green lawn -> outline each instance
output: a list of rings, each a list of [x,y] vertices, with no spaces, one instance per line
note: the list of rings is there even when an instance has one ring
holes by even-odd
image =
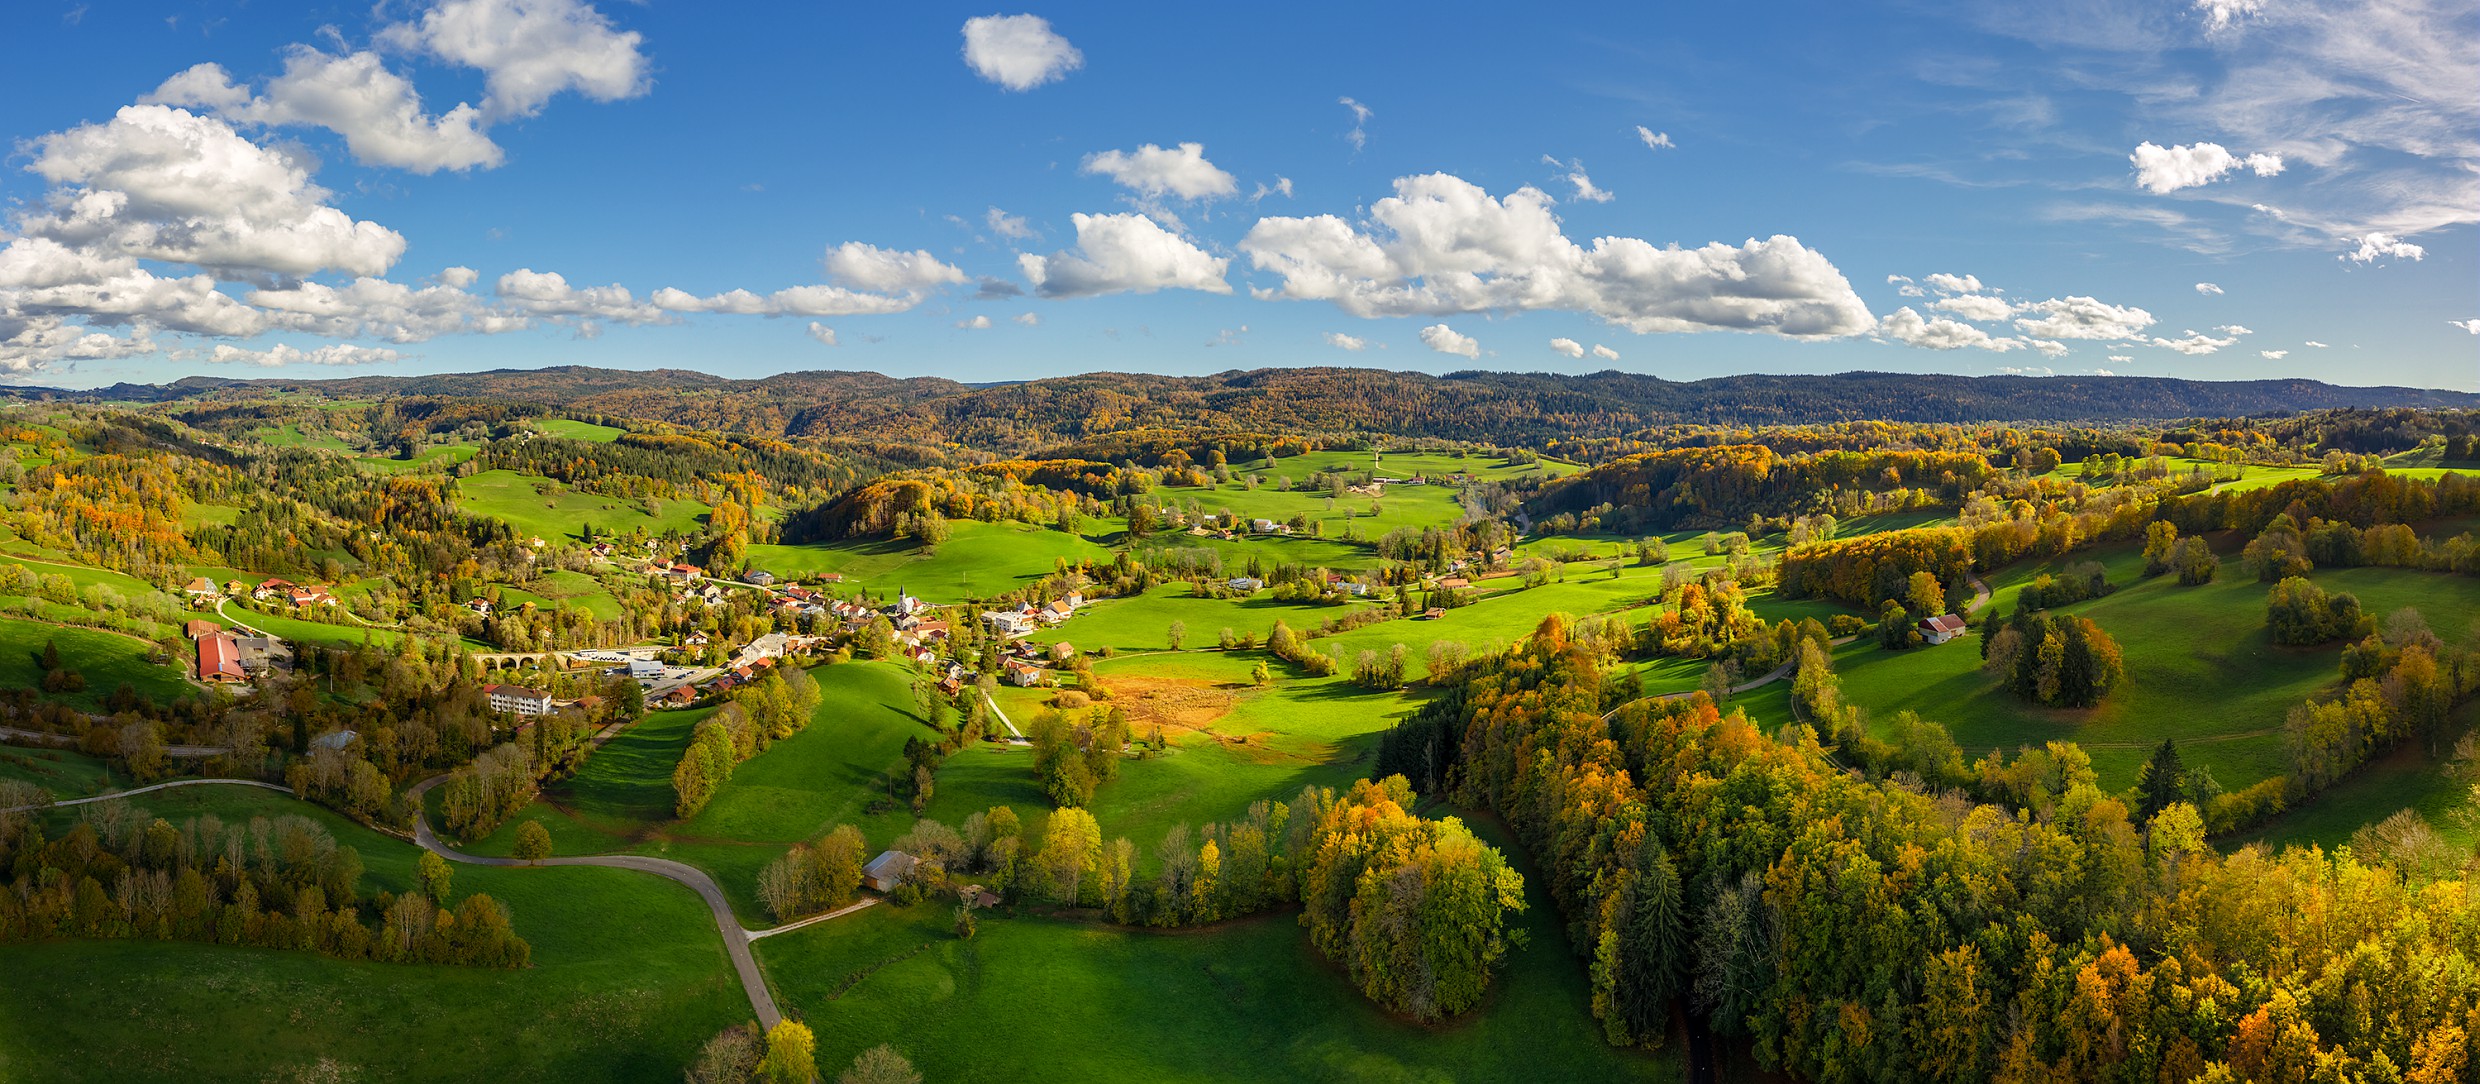
[[[1051,573],[1056,559],[1108,559],[1112,552],[1095,539],[1015,522],[984,523],[967,521],[952,523],[952,536],[933,555],[923,556],[911,541],[877,539],[806,545],[752,545],[749,550],[749,563],[781,577],[807,578],[830,572],[844,574],[847,584],[885,593],[904,589],[925,600],[943,604],[996,595],[1023,587]]]
[[[1065,640],[1086,651],[1106,646],[1120,652],[1168,649],[1168,629],[1175,620],[1185,625],[1185,647],[1214,646],[1223,627],[1264,640],[1279,619],[1297,630],[1315,627],[1320,622],[1366,608],[1366,604],[1331,605],[1278,601],[1265,591],[1246,599],[1220,599],[1196,595],[1190,585],[1180,582],[1157,587],[1139,596],[1095,601],[1065,623],[1038,631],[1029,638],[1042,645]]]
[[[1981,673],[1977,635],[1943,646],[1888,653],[1866,638],[1836,652],[1846,696],[1882,723],[1904,708],[1947,726],[1970,757],[2050,740],[2073,740],[2090,752],[2107,790],[2131,786],[2142,761],[2164,737],[2177,739],[2188,764],[2211,767],[2221,785],[2235,790],[2284,771],[2279,730],[2290,707],[2336,684],[2340,645],[2300,648],[2273,644],[2265,627],[2266,586],[2248,578],[2233,560],[2215,584],[2183,588],[2174,577],[2137,578],[2141,557],[2124,546],[2071,556],[2062,562],[2020,564],[1990,577],[1999,613],[2012,613],[2016,594],[2035,574],[2072,561],[2100,558],[2118,592],[2064,609],[2091,618],[2122,645],[2128,678],[2101,706],[2081,710],[2048,709],[2022,702]],[[2454,636],[2480,614],[2480,585],[2465,577],[2394,569],[2319,570],[2310,577],[2328,589],[2355,592],[2368,612],[2382,616],[2403,605],[2420,607],[2436,628]]]
[[[891,1042],[930,1080],[943,1084],[1073,1082],[1379,1081],[1436,1082],[1677,1080],[1681,1074],[1675,1050],[1649,1056],[1607,1047],[1590,1018],[1585,966],[1572,952],[1536,872],[1512,854],[1527,878],[1529,909],[1516,924],[1526,936],[1482,1005],[1457,1019],[1426,1027],[1383,1012],[1353,988],[1341,970],[1316,954],[1292,911],[1278,912],[1189,931],[1135,930],[1075,919],[985,916],[971,942],[952,937],[945,906],[880,907],[756,944],[784,1006],[817,1030],[820,1070],[831,1075],[868,1047]],[[836,998],[848,976],[884,964]],[[994,1028],[1004,1028],[1003,1047],[993,1047]],[[1487,824],[1474,827],[1505,846]]]
[[[686,887],[632,871],[585,868],[495,869],[455,866],[455,894],[487,893],[511,907],[517,932],[532,944],[532,967],[511,971],[339,961],[306,953],[173,942],[66,942],[0,947],[0,1076],[13,1080],[675,1080],[706,1038],[749,1013],[704,904]],[[244,788],[193,787],[143,796],[143,807],[174,822],[211,811],[231,822],[257,814],[301,813],[319,819],[364,859],[364,892],[411,888],[414,849],[301,802]]]
[[[0,746],[0,778],[31,782],[48,790],[56,800],[99,794],[113,783],[107,762],[71,750],[30,746]]]
[[[602,443],[614,442],[624,431],[620,428],[564,418],[541,418],[534,421],[535,426],[548,436]]]
[[[838,824],[854,824],[882,846],[911,826],[909,808],[868,815],[866,805],[886,792],[881,780],[902,767],[905,739],[937,737],[914,717],[910,669],[891,663],[855,662],[812,669],[823,699],[810,727],[740,765],[704,811],[687,822],[676,822],[670,778],[702,712],[656,712],[596,752],[575,778],[559,784],[471,849],[480,854],[509,854],[517,827],[526,820],[543,820],[558,853],[594,853],[626,850],[687,861],[714,874],[748,922],[767,924],[754,896],[756,873],[790,846]]]
[[[1289,801],[1306,785],[1341,786],[1368,774],[1380,734],[1418,706],[1406,695],[1364,691],[1339,678],[1307,679],[1284,677],[1265,690],[1249,686],[1247,675],[1261,653],[1194,651],[1129,656],[1098,663],[1097,673],[1135,720],[1133,739],[1149,737],[1148,699],[1161,696],[1171,705],[1230,701],[1218,716],[1211,706],[1164,727],[1170,750],[1151,758],[1122,760],[1118,778],[1099,787],[1090,807],[1105,837],[1126,836],[1139,845],[1145,862],[1151,862],[1151,848],[1173,824],[1232,820],[1255,800]],[[1030,829],[1046,820],[1050,806],[1035,780],[1029,747],[984,742],[960,751],[943,764],[928,815],[952,825],[995,804],[1011,805]],[[1040,695],[1012,690],[999,703],[1022,729],[1040,709]]]
[[[545,478],[493,469],[458,480],[457,501],[464,510],[501,519],[521,534],[552,540],[580,538],[582,527],[589,524],[606,534],[640,530],[653,534],[696,531],[709,510],[705,504],[685,499],[653,500],[657,513],[648,513],[649,500],[615,498],[573,489],[546,496],[545,489],[556,484]]]
[[[367,457],[356,461],[361,468],[386,473],[410,473],[430,469],[451,467],[470,459],[479,451],[478,446],[467,444],[446,444],[426,447],[410,458],[402,459],[379,457]]]
[[[332,624],[305,620],[261,611],[244,602],[232,601],[223,610],[237,621],[289,641],[358,646],[366,641],[374,646],[393,647],[403,634],[394,630],[351,623]]]
[[[47,642],[57,645],[64,666],[81,674],[87,683],[84,692],[59,695],[56,699],[85,708],[95,708],[121,684],[129,684],[151,701],[162,703],[183,698],[193,692],[176,667],[148,662],[157,645],[120,634],[93,629],[57,625],[13,617],[0,617],[0,687],[40,689],[44,674],[39,659]]]

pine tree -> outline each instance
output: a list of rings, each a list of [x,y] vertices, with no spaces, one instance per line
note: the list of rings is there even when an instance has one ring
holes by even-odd
[[[2155,753],[2140,770],[2137,787],[2139,796],[2139,820],[2147,822],[2171,804],[2185,800],[2185,786],[2186,772],[2173,740],[2166,738]]]

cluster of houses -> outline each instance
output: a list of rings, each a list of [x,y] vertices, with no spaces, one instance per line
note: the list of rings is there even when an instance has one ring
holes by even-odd
[[[195,576],[184,585],[183,593],[196,608],[207,609],[228,598],[247,597],[259,602],[281,601],[297,607],[333,606],[341,603],[327,587],[315,585],[298,585],[280,578],[268,578],[254,587],[240,580],[229,581],[219,586],[211,577]]]

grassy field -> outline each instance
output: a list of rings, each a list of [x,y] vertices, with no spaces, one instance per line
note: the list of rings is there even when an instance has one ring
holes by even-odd
[[[571,489],[547,496],[544,490],[555,484],[544,478],[493,469],[458,480],[457,501],[464,510],[505,520],[520,534],[553,539],[579,539],[582,527],[589,524],[606,534],[640,530],[653,534],[675,531],[685,533],[696,531],[710,509],[694,500],[672,499],[655,502],[660,512],[649,515],[646,501],[619,499]]]
[[[2444,758],[2432,756],[2425,743],[2406,741],[2316,797],[2310,804],[2281,816],[2260,829],[2230,841],[2235,846],[2257,841],[2275,848],[2312,844],[2332,848],[2348,842],[2357,828],[2384,819],[2405,808],[2419,812],[2438,831],[2459,844],[2470,845],[2476,841],[2447,815],[2469,799],[2469,785],[2448,775]],[[2480,701],[2471,701],[2457,710],[2456,729],[2466,732],[2480,723]],[[2440,753],[2451,757],[2451,742],[2443,743]]]
[[[620,428],[564,418],[541,418],[534,421],[535,426],[549,436],[600,443],[614,442],[624,431]]]
[[[249,436],[263,443],[278,447],[302,447],[350,454],[353,449],[333,433],[317,431],[306,432],[297,424],[287,424],[280,427],[268,427],[252,431]]]
[[[533,583],[533,591],[502,586],[502,604],[511,605],[531,601],[540,609],[553,609],[563,606],[583,608],[599,619],[610,620],[621,616],[621,603],[593,576],[567,570],[557,570],[538,577]]]
[[[84,676],[87,688],[82,692],[56,695],[55,700],[94,709],[121,684],[127,683],[151,701],[160,703],[185,698],[193,691],[175,667],[148,662],[157,645],[113,632],[52,624],[13,617],[0,617],[0,687],[40,689],[43,677],[40,657],[47,642],[57,645],[64,666]]]
[[[1213,646],[1222,627],[1264,639],[1279,619],[1296,630],[1314,627],[1318,622],[1366,607],[1364,603],[1343,606],[1277,601],[1265,592],[1247,599],[1219,599],[1195,595],[1187,583],[1171,583],[1133,597],[1095,601],[1066,623],[1038,631],[1029,638],[1042,645],[1065,640],[1086,651],[1106,646],[1121,652],[1169,649],[1168,629],[1175,620],[1186,627],[1185,647]]]
[[[1122,761],[1118,778],[1098,788],[1090,807],[1106,837],[1126,836],[1138,844],[1150,863],[1150,849],[1173,824],[1231,820],[1257,799],[1288,801],[1305,785],[1341,786],[1368,773],[1380,733],[1418,705],[1403,695],[1362,691],[1343,680],[1286,678],[1263,690],[1249,685],[1247,675],[1261,653],[1189,652],[1125,656],[1097,664],[1096,673],[1132,717],[1133,738],[1146,739],[1158,722],[1171,748],[1155,757]],[[943,764],[928,815],[952,825],[995,804],[1012,806],[1029,829],[1047,819],[1050,806],[1034,778],[1030,748],[985,742],[960,751]],[[1022,729],[1040,709],[1040,695],[1020,692],[1000,697],[1001,705]]]
[[[2128,679],[2103,704],[2087,710],[2046,709],[2020,701],[1981,673],[1977,636],[1939,647],[1887,653],[1865,638],[1837,651],[1846,696],[1882,723],[1906,708],[1947,726],[1970,757],[2050,740],[2075,740],[2089,752],[2107,790],[2131,786],[2140,763],[2163,738],[2176,738],[2188,763],[2210,767],[2224,787],[2236,789],[2283,771],[2279,729],[2289,708],[2337,682],[2340,645],[2291,647],[2273,644],[2264,624],[2266,591],[2232,561],[2216,583],[2190,588],[2167,576],[2139,580],[2140,556],[2134,548],[2114,547],[2047,564],[2024,563],[1990,577],[1998,613],[2012,613],[2016,594],[2038,573],[2060,564],[2098,558],[2117,592],[2063,609],[2091,618],[2118,641],[2124,652]],[[2320,569],[2310,577],[2330,590],[2352,591],[2379,617],[2403,606],[2416,606],[2446,635],[2458,635],[2480,611],[2480,595],[2465,578],[2396,569]]]
[[[112,784],[113,776],[106,762],[71,750],[25,746],[0,746],[0,778],[30,782],[49,790],[55,799],[79,797],[100,793]]]
[[[631,871],[584,868],[502,869],[457,866],[456,895],[485,892],[511,907],[517,932],[533,945],[532,967],[515,971],[347,962],[306,953],[180,943],[72,941],[0,947],[0,1076],[13,1080],[675,1080],[706,1038],[749,1012],[704,905],[685,887]],[[258,790],[200,787],[143,796],[142,806],[175,822],[210,811],[231,821],[259,814],[301,813],[318,819],[365,861],[364,892],[410,889],[415,848],[304,804]]]
[[[927,557],[910,541],[879,539],[810,545],[752,545],[749,550],[749,563],[781,577],[809,578],[822,573],[842,573],[848,584],[884,593],[902,589],[931,602],[945,604],[1012,591],[1050,574],[1055,559],[1107,559],[1111,552],[1096,539],[1014,522],[987,523],[967,521],[952,524],[952,537]]]
[[[470,459],[480,450],[477,446],[468,444],[447,444],[426,447],[410,458],[402,459],[379,457],[370,457],[359,460],[357,464],[365,469],[386,473],[410,473],[424,470],[450,467]]]
[[[349,623],[333,624],[304,620],[261,611],[241,602],[228,602],[224,611],[237,621],[290,641],[358,646],[366,641],[376,646],[393,647],[402,635],[394,630]]]
[[[1516,924],[1526,936],[1482,1005],[1458,1019],[1427,1027],[1380,1011],[1313,949],[1291,911],[1185,931],[1133,930],[1062,917],[986,918],[970,942],[953,938],[944,906],[881,907],[757,944],[759,955],[787,1009],[817,1029],[821,1069],[831,1074],[864,1048],[891,1041],[931,1080],[952,1084],[979,1082],[1494,1081],[1676,1080],[1682,1073],[1675,1056],[1616,1051],[1606,1045],[1591,1023],[1584,965],[1571,952],[1537,874],[1513,854],[1527,878],[1529,909]],[[991,1057],[993,1027],[1005,1027],[1006,1057]],[[835,996],[849,975],[882,964],[863,981]]]
[[[515,831],[525,820],[543,820],[560,854],[633,851],[687,861],[714,874],[747,920],[766,923],[753,897],[757,872],[792,845],[837,824],[855,824],[881,846],[909,828],[913,818],[906,808],[869,815],[867,804],[886,793],[882,779],[902,768],[905,739],[936,736],[914,717],[910,669],[891,663],[856,662],[813,669],[823,699],[810,727],[736,767],[732,778],[696,818],[676,823],[670,776],[703,712],[657,712],[598,751],[575,777],[551,788],[540,800],[471,848],[478,853],[505,854],[512,851]]]

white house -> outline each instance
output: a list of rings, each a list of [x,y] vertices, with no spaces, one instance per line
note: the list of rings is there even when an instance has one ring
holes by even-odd
[[[1928,644],[1942,644],[1964,634],[1968,627],[1964,617],[1952,614],[1943,614],[1921,620],[1918,624],[1918,629]]]

